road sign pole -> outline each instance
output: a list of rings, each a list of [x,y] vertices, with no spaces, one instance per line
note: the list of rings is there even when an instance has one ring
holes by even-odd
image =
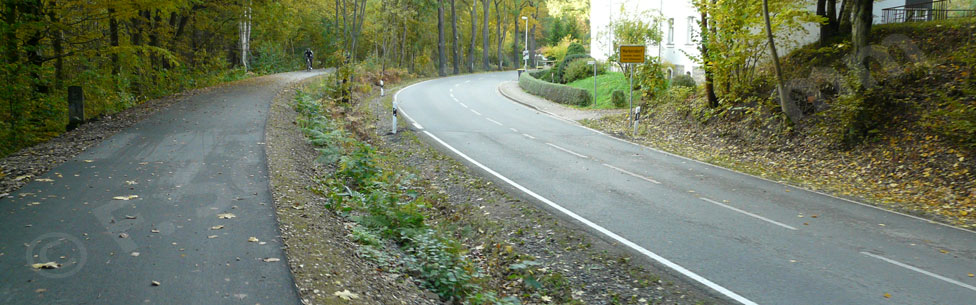
[[[633,114],[632,116],[633,108],[633,74],[634,66],[633,64],[629,64],[630,72],[630,85],[629,104],[628,119],[633,121]]]
[[[597,89],[597,66],[598,64],[595,60],[593,65],[594,71],[594,93],[593,104],[595,105],[597,102],[597,96],[598,98]]]

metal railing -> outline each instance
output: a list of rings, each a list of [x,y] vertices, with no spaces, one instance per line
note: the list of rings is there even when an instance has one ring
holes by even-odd
[[[950,0],[936,0],[928,2],[917,3],[882,9],[882,23],[886,24],[890,23],[919,22],[960,18],[967,18],[976,17],[976,10],[968,9],[949,9]]]

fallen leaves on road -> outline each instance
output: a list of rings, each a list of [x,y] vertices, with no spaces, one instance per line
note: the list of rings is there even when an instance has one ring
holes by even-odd
[[[342,291],[337,291],[332,294],[344,300],[348,300],[359,299],[359,295],[355,293],[351,292],[347,289],[346,289]]]
[[[281,260],[278,258],[266,258],[262,260],[265,262],[277,262]]]
[[[891,298],[891,297],[890,293],[884,293],[883,297],[886,298]]]
[[[221,213],[223,214],[219,214],[216,216],[220,219],[229,219],[234,218],[237,216],[231,213]]]
[[[128,185],[134,185],[139,184],[135,181],[126,181],[125,183]]]
[[[255,237],[249,237],[248,242],[257,242],[260,240]]]
[[[151,286],[160,286],[161,284],[160,282],[156,281],[151,281]]]
[[[126,201],[140,197],[137,195],[129,195],[127,196],[116,196],[112,198],[115,200],[121,200]]]
[[[224,226],[222,225],[216,225],[218,226],[214,226],[209,229],[211,230],[219,230],[224,228]]]
[[[51,182],[55,181],[53,179],[45,178],[39,178],[41,179],[36,179],[33,181],[44,182]]]
[[[210,239],[213,239],[218,238],[218,235],[211,235],[206,238]]]
[[[35,293],[43,293],[47,291],[48,290],[44,288],[40,288],[35,290]]]
[[[14,178],[14,181],[21,181],[32,177],[32,175],[23,175]]]
[[[35,263],[31,266],[35,269],[56,269],[60,268],[61,265],[55,262],[48,262],[44,263]]]
[[[124,232],[119,234],[119,238],[123,238],[124,239],[129,237],[130,236],[126,233]]]
[[[149,232],[154,233],[159,233],[161,232],[157,229],[151,229],[151,231]]]
[[[138,252],[133,252],[129,254],[134,257],[137,257],[141,254]]]
[[[137,217],[138,216],[129,215],[125,215],[125,218],[128,219],[136,219]]]

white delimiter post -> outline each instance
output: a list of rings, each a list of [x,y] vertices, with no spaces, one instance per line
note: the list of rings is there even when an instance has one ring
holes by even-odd
[[[396,134],[397,130],[397,117],[398,107],[397,102],[394,101],[392,105],[393,109],[392,114],[392,134]]]
[[[379,83],[381,91],[381,97],[385,96],[384,83],[382,79],[378,81],[380,82]]]

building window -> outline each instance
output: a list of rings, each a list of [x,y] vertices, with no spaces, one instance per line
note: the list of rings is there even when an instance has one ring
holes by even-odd
[[[671,18],[668,21],[668,36],[667,41],[668,45],[673,45],[674,43],[674,20],[675,19]]]
[[[690,45],[694,43],[695,26],[695,17],[690,15],[687,19],[687,41],[686,43]]]

